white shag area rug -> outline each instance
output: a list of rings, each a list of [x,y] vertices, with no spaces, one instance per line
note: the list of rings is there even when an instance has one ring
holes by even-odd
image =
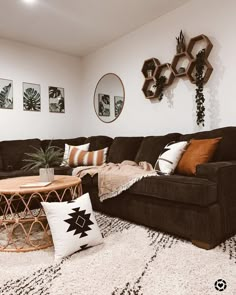
[[[96,212],[96,218],[104,236],[104,244],[78,252],[58,263],[53,262],[53,248],[25,253],[0,253],[0,294],[9,295],[111,295],[187,295],[191,294],[198,295],[236,294],[236,236],[228,240],[215,249],[207,251],[197,248],[190,243],[162,233],[115,218],[110,217]],[[222,279],[227,283],[227,287],[222,291],[216,290],[214,284],[217,279]]]

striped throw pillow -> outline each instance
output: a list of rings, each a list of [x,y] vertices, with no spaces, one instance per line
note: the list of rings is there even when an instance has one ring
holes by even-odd
[[[74,147],[70,150],[69,161],[69,165],[70,167],[85,166],[99,166],[105,163],[107,154],[108,148],[105,148],[100,150],[87,152],[80,149],[78,149],[75,147]]]

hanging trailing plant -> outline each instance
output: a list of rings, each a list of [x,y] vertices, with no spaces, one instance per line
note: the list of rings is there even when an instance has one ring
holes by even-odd
[[[196,56],[196,75],[195,73],[196,81],[196,87],[197,85],[195,98],[197,110],[196,109],[197,120],[196,118],[197,125],[201,125],[204,126],[205,110],[204,104],[205,100],[203,92],[204,80],[204,73],[205,55],[205,49],[201,49]]]
[[[163,96],[163,92],[167,78],[164,76],[160,76],[156,81],[156,82],[153,86],[155,89],[156,87],[156,91],[157,97],[160,99],[158,100],[162,100]]]

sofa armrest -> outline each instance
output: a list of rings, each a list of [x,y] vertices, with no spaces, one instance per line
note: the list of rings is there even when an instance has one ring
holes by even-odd
[[[217,191],[219,204],[222,209],[224,224],[225,222],[225,231],[229,237],[232,233],[235,233],[236,229],[236,224],[235,220],[236,212],[236,162],[232,162],[232,164],[228,166],[221,167],[218,172],[217,179]]]
[[[222,215],[222,224],[224,228],[225,235],[228,237],[236,231],[236,224],[235,220],[236,212],[236,161],[218,162],[202,164],[197,166],[197,170],[196,175],[199,177],[203,177],[208,179],[217,183],[217,196],[218,204],[220,207]]]
[[[236,161],[225,161],[223,162],[211,162],[198,165],[197,164],[196,171],[196,177],[205,178],[211,181],[217,182],[218,172],[219,174],[220,169],[233,165],[236,165]]]

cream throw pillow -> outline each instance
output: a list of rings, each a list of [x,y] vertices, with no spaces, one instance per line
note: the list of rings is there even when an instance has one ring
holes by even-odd
[[[82,250],[89,247],[103,243],[103,239],[101,234],[93,212],[91,203],[90,198],[88,192],[74,200],[67,202],[43,202],[41,203],[44,209],[50,228],[53,240],[54,247],[55,251],[55,260],[59,260],[66,256],[71,254],[79,250]]]
[[[184,141],[180,142],[172,142],[166,145],[163,152],[160,154],[155,164],[155,165],[154,169],[161,174],[168,175],[173,174],[178,163],[180,159],[188,144],[188,142],[187,141]]]

